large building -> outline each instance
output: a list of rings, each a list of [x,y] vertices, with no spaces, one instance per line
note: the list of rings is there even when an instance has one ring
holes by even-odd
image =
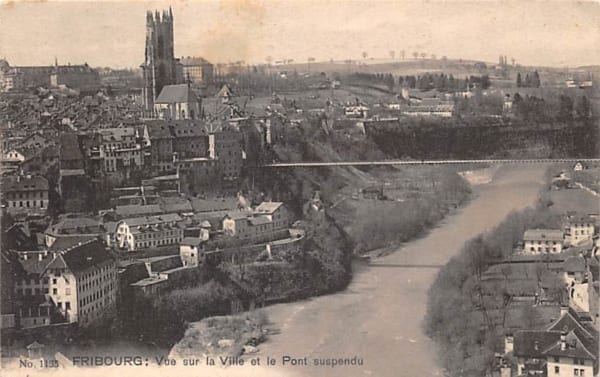
[[[38,258],[26,258],[21,261],[22,271],[15,283],[15,293],[21,303],[18,313],[21,327],[45,326],[54,323],[72,323],[77,322],[84,327],[98,322],[115,314],[116,309],[117,273],[115,259],[99,240],[90,240],[53,255],[49,253],[38,254]]]
[[[213,78],[214,70],[213,64],[212,64],[203,58],[199,57],[191,57],[182,57],[180,61],[182,65],[183,76],[185,80],[195,84],[204,84],[212,82]]]
[[[49,187],[48,182],[44,177],[39,176],[27,177],[22,177],[18,176],[15,180],[3,182],[3,194],[6,205],[7,211],[12,214],[19,213],[31,213],[36,212],[41,213],[45,213],[48,207],[49,202],[48,195],[48,191]]]
[[[174,56],[174,43],[173,20],[172,10],[170,8],[168,12],[163,11],[162,15],[157,11],[154,16],[150,10],[147,14],[146,33],[145,60],[142,65],[144,85],[142,94],[143,96],[144,107],[147,112],[153,112],[155,100],[161,92],[164,86],[169,85],[177,84],[181,76],[180,65]]]

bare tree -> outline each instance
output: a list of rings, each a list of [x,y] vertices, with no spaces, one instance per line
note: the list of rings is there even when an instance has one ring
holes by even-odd
[[[268,65],[270,66],[273,59],[272,56],[267,56],[265,60],[266,60]]]
[[[368,56],[368,54],[365,50],[363,53],[362,51],[362,55],[363,59],[364,59],[366,60]]]
[[[424,52],[423,51],[420,55],[422,59],[425,59],[427,57],[427,53]]]
[[[401,50],[400,54],[403,61],[405,58],[405,50]]]
[[[413,55],[414,59],[417,59],[419,55],[419,53],[415,51],[412,55]]]
[[[389,53],[391,59],[394,60],[395,58],[395,54],[396,54],[394,50],[391,50]]]

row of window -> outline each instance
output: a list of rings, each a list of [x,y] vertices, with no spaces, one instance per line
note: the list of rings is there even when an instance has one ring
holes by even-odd
[[[7,192],[7,199],[34,199],[37,197],[42,198],[46,198],[47,196],[47,191],[30,191],[28,192]]]
[[[37,200],[29,201],[28,199],[26,202],[22,201],[18,201],[18,207],[16,201],[10,202],[9,203],[9,207],[17,207],[24,208],[22,207],[29,208],[31,207],[36,208],[43,208],[45,207],[44,202],[44,200],[35,201]]]

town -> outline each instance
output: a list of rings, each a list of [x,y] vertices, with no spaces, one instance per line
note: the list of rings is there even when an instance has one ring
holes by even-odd
[[[134,69],[98,68],[91,62],[72,64],[56,58],[49,66],[17,66],[0,59],[1,219],[2,358],[73,358],[72,349],[110,338],[169,349],[182,339],[189,323],[217,315],[236,314],[271,305],[343,290],[352,279],[352,263],[363,263],[378,250],[393,247],[423,235],[470,200],[471,189],[459,169],[433,166],[389,167],[276,168],[268,165],[283,162],[351,161],[500,158],[566,158],[574,163],[561,165],[547,181],[552,196],[582,192],[598,200],[600,166],[596,163],[598,126],[597,67],[568,69],[524,66],[502,54],[496,63],[453,59],[423,52],[391,51],[386,59],[371,59],[366,51],[356,59],[320,62],[310,56],[305,62],[267,57],[265,64],[213,63],[199,56],[175,56],[175,13],[170,9],[146,12],[145,49],[139,52],[141,65]],[[549,217],[530,222],[499,247],[502,251],[477,265],[478,302],[474,305],[488,328],[501,331],[485,369],[497,376],[594,376],[599,372],[598,327],[600,221],[597,206],[563,207]],[[236,357],[253,351],[266,338],[266,330],[252,328],[235,354],[234,340],[217,338],[210,352]],[[443,331],[431,330],[433,339]],[[490,168],[473,165],[472,170]]]

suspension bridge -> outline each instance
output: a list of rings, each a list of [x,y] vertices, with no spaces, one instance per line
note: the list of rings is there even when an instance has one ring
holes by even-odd
[[[582,162],[582,163],[589,162],[600,163],[600,158],[563,158],[559,159],[476,159],[464,160],[460,159],[438,160],[390,160],[368,161],[344,161],[322,162],[275,162],[263,165],[263,167],[281,168],[292,167],[308,167],[351,166],[374,166],[397,165],[455,165],[478,164],[558,164]]]

